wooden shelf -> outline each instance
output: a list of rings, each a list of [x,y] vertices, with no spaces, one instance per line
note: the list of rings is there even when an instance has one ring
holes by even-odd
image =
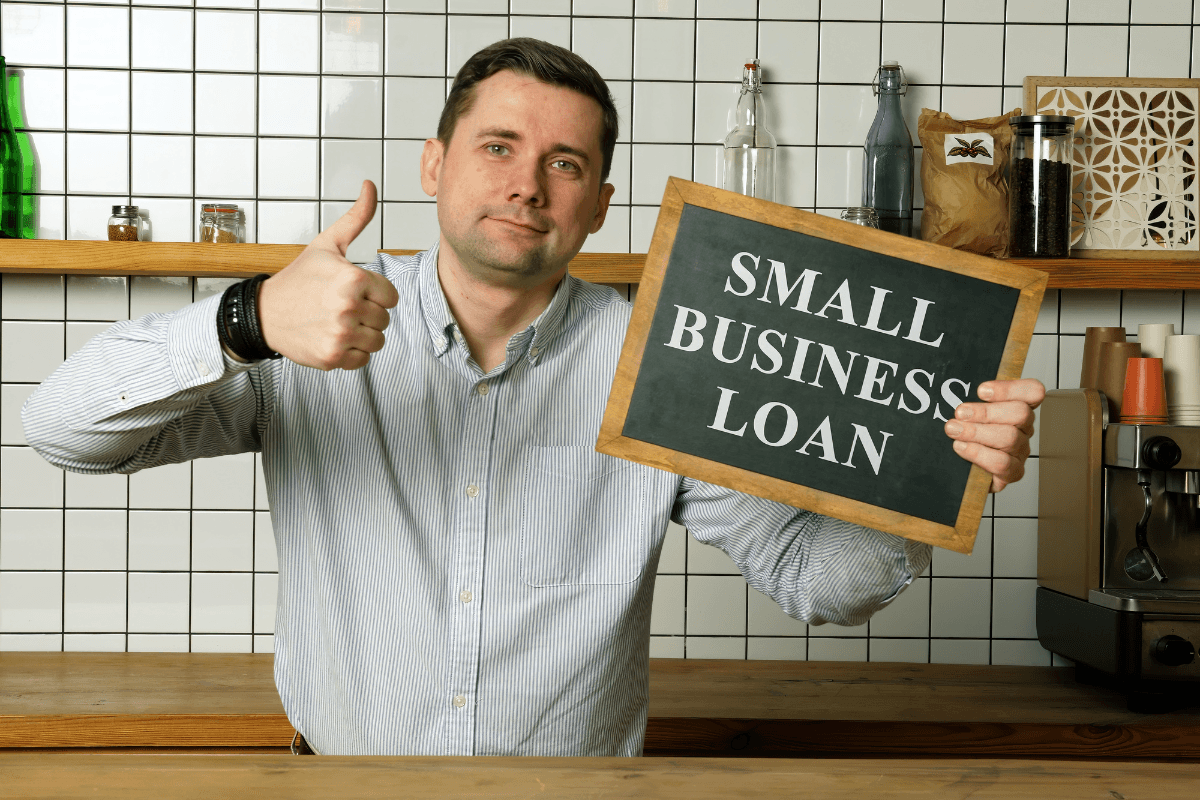
[[[126,275],[216,277],[246,277],[260,273],[275,273],[287,265],[303,250],[303,245],[246,244],[222,245],[199,243],[75,241],[49,240],[1,240],[0,245],[0,272],[87,275]],[[1200,258],[1189,261],[1140,259],[1107,260],[1075,258],[1071,259],[1012,259],[1009,263],[1048,272],[1048,288],[1121,289],[1200,289]],[[571,273],[582,279],[598,283],[639,283],[645,254],[582,253],[570,263]],[[394,255],[411,255],[417,250],[383,250]]]

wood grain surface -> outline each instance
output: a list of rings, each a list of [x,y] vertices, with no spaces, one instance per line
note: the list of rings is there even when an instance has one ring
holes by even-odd
[[[1192,798],[1200,781],[1199,765],[1115,763],[1095,764],[1022,760],[810,760],[712,759],[336,757],[169,755],[88,755],[0,754],[0,794],[20,798],[119,797],[128,800],[246,797],[331,798],[417,797],[458,798],[685,798],[689,800],[740,797],[818,797],[827,800],[950,799],[1118,800]]]
[[[298,255],[304,246],[259,244],[218,245],[201,243],[64,241],[58,240],[1,240],[0,245],[0,273],[99,275],[146,275],[238,278],[279,271]],[[1048,272],[1048,288],[1145,289],[1177,289],[1200,288],[1200,260],[1168,261],[1132,258],[1117,260],[1075,258],[1067,259],[1008,259],[1008,263]],[[568,270],[579,278],[597,283],[639,283],[646,254],[604,253],[580,253],[572,261]],[[381,250],[392,255],[411,255],[417,250]]]
[[[1200,760],[1200,715],[1191,710],[1148,716],[1129,712],[1122,697],[1108,690],[1076,683],[1069,668],[860,663],[651,659],[647,755],[704,756],[972,756]],[[294,734],[275,691],[270,654],[24,653],[0,652],[0,748],[230,749],[285,748]]]

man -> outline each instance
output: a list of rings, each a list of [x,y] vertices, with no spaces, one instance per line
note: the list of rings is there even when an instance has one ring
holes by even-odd
[[[630,311],[611,290],[567,276],[567,262],[603,223],[613,187],[605,182],[616,135],[616,113],[604,82],[586,63],[563,49],[531,40],[508,40],[477,53],[458,74],[435,138],[427,141],[421,163],[422,186],[438,202],[440,237],[435,248],[405,261],[382,256],[365,271],[344,260],[345,249],[372,217],[376,192],[368,181],[356,205],[260,289],[261,339],[287,359],[244,362],[231,335],[245,309],[214,297],[170,314],[121,323],[93,340],[40,387],[23,411],[28,439],[50,462],[81,472],[129,471],[192,458],[261,449],[279,557],[276,681],[290,720],[319,753],[638,755],[645,729],[649,621],[655,571],[668,518],[729,553],[753,587],[773,596],[789,614],[813,622],[860,623],[926,568],[931,550],[924,545],[598,454],[593,449]],[[963,405],[947,428],[962,454],[990,471],[996,489],[1020,477],[1041,387],[1035,382],[997,382],[980,388],[995,402]]]

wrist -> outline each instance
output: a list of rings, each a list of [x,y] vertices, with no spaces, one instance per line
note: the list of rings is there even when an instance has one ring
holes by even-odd
[[[243,358],[232,350],[223,342],[221,342],[223,353],[233,360],[240,363],[252,363],[248,360]]]
[[[265,274],[261,274],[227,287],[218,308],[217,321],[218,336],[223,348],[235,359],[244,363],[269,358],[279,358],[280,354],[267,346],[261,327],[258,302],[260,286],[269,276]]]

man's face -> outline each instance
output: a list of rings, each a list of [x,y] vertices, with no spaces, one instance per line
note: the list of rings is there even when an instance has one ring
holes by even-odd
[[[469,274],[488,283],[529,288],[559,278],[589,233],[601,229],[614,187],[600,182],[603,156],[601,143],[602,111],[597,101],[570,89],[554,86],[511,71],[501,71],[476,85],[472,109],[459,118],[449,146],[434,138],[426,141],[421,164],[422,188],[437,199],[438,218],[443,242]]]

